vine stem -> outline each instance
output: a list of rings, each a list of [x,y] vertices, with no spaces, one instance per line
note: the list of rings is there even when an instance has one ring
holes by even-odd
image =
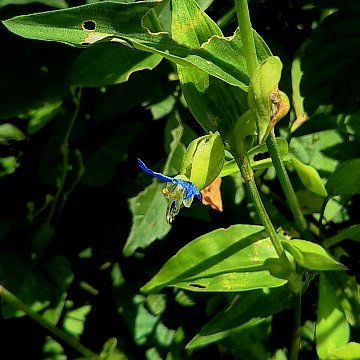
[[[66,129],[62,143],[60,149],[63,157],[62,162],[62,168],[60,176],[57,181],[57,190],[55,195],[49,212],[45,224],[45,226],[50,224],[53,219],[56,210],[58,206],[61,201],[61,197],[63,193],[66,179],[68,173],[69,167],[69,142],[70,136],[76,120],[78,116],[80,108],[81,94],[81,89],[79,89],[77,93],[75,88],[73,96],[73,100],[75,105],[75,109],[73,114]],[[60,206],[61,211],[63,209],[64,203],[64,198]]]
[[[4,301],[8,303],[13,307],[17,309],[22,311],[35,321],[54,335],[76,350],[88,359],[97,359],[98,355],[88,348],[82,344],[74,337],[55,326],[50,322],[33,310],[27,305],[20,300],[13,294],[6,289],[0,284],[0,296]]]
[[[309,230],[307,221],[304,216],[297,198],[285,167],[283,162],[281,156],[276,140],[274,130],[273,128],[266,141],[266,142],[271,158],[281,185],[287,199],[288,203],[296,224],[301,234],[306,238],[311,239],[312,236]]]

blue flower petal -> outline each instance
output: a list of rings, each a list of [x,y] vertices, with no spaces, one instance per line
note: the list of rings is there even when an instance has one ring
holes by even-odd
[[[141,170],[147,174],[163,182],[168,183],[177,184],[181,185],[184,189],[185,190],[184,199],[185,201],[195,196],[200,202],[202,199],[201,193],[199,191],[196,187],[192,182],[179,179],[177,179],[169,177],[157,172],[155,172],[150,169],[139,159],[137,159],[138,165]]]
[[[188,181],[177,179],[173,179],[185,189],[185,193],[184,200],[187,200],[195,196],[199,200],[201,201],[202,199],[201,193],[199,191],[193,183]]]
[[[176,183],[175,179],[172,178],[164,175],[160,173],[155,172],[150,169],[139,159],[137,159],[138,165],[141,170],[147,174],[163,182],[165,182]]]

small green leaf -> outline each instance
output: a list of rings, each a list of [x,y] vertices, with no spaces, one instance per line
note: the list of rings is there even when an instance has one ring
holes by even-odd
[[[345,196],[352,196],[360,193],[360,159],[353,159],[345,162],[336,168],[329,178],[327,183],[326,188],[330,196],[340,195]]]
[[[227,272],[231,272],[257,270],[262,268],[267,258],[272,257],[276,258],[276,254],[267,240],[259,241],[264,238],[263,228],[259,226],[245,225],[235,225],[225,229],[219,229],[199,237],[182,248],[178,253],[168,260],[158,273],[141,289],[144,292],[151,293],[160,291],[163,287],[175,284],[181,281],[193,280],[199,278],[208,277]]]
[[[247,291],[266,288],[280,287],[287,283],[287,280],[278,278],[271,275],[269,271],[263,270],[265,271],[243,272],[232,272],[213,276],[206,278],[198,278],[191,280],[180,282],[175,282],[172,286],[190,291],[203,292],[234,292]]]
[[[0,8],[5,6],[8,5],[23,5],[35,3],[43,4],[51,7],[60,8],[66,8],[67,4],[65,0],[0,0]]]
[[[78,308],[67,312],[64,319],[63,325],[65,330],[71,334],[75,336],[79,336],[83,333],[85,320],[87,316],[91,309],[91,305],[85,305],[83,306]]]
[[[250,108],[255,115],[257,124],[258,140],[260,144],[264,141],[269,128],[272,116],[271,111],[272,106],[271,101],[271,94],[278,91],[278,85],[280,80],[282,68],[282,64],[279,58],[274,56],[270,56],[256,68],[250,82],[250,88],[248,94],[248,100]]]
[[[360,359],[360,343],[350,342],[349,343],[345,345],[329,351],[327,359],[336,360],[356,360]]]
[[[341,270],[345,269],[345,266],[338,262],[329,255],[324,248],[319,245],[309,241],[301,240],[291,240],[289,241],[282,241],[284,248],[292,254],[297,262],[302,266],[309,269],[314,270]]]
[[[321,272],[320,276],[319,289],[319,295],[316,330],[316,346],[318,355],[320,359],[331,359],[329,356],[330,352],[347,344],[349,340],[350,332],[349,324],[347,323],[345,315],[337,298],[331,283],[325,274]]]
[[[0,124],[0,144],[6,144],[7,140],[11,140],[20,141],[25,139],[25,136],[22,131],[15,126],[9,123],[3,123],[5,124]]]
[[[0,177],[14,173],[19,165],[16,158],[17,157],[11,156],[8,157],[0,158]]]
[[[327,192],[322,180],[318,172],[314,167],[304,164],[296,158],[291,158],[291,162],[297,173],[301,181],[306,188],[318,195],[325,197],[327,196]]]
[[[27,130],[30,135],[32,135],[36,133],[44,127],[48,123],[61,111],[62,107],[61,108],[62,102],[60,101],[56,101],[45,105],[37,109],[32,110],[28,113],[29,121]]]
[[[108,44],[101,43],[84,50],[76,60],[73,67],[70,84],[74,86],[87,87],[99,87],[126,82],[132,73],[147,69],[151,70],[157,66],[163,58],[161,56],[151,54],[117,44],[108,43]]]

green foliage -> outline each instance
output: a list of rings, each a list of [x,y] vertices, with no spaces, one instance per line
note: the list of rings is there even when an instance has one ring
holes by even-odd
[[[14,358],[64,359],[81,358],[112,360],[139,359],[314,359],[359,359],[360,300],[358,283],[360,163],[358,40],[359,4],[353,0],[268,2],[257,0],[249,2],[251,21],[247,15],[248,1],[191,0],[133,1],[0,0],[1,40],[0,64],[0,278],[2,353]],[[136,165],[139,158],[154,171],[142,172]],[[295,109],[289,110],[291,97]],[[150,173],[157,178],[151,183]]]

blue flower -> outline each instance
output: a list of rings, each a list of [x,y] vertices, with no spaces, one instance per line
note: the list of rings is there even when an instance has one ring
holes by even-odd
[[[151,170],[139,159],[137,159],[139,168],[144,172],[149,175],[167,184],[166,188],[162,190],[163,195],[169,200],[167,211],[167,222],[172,223],[175,217],[178,213],[182,205],[186,207],[190,207],[194,197],[201,201],[202,200],[202,196],[200,192],[192,182],[177,178],[173,178]]]

